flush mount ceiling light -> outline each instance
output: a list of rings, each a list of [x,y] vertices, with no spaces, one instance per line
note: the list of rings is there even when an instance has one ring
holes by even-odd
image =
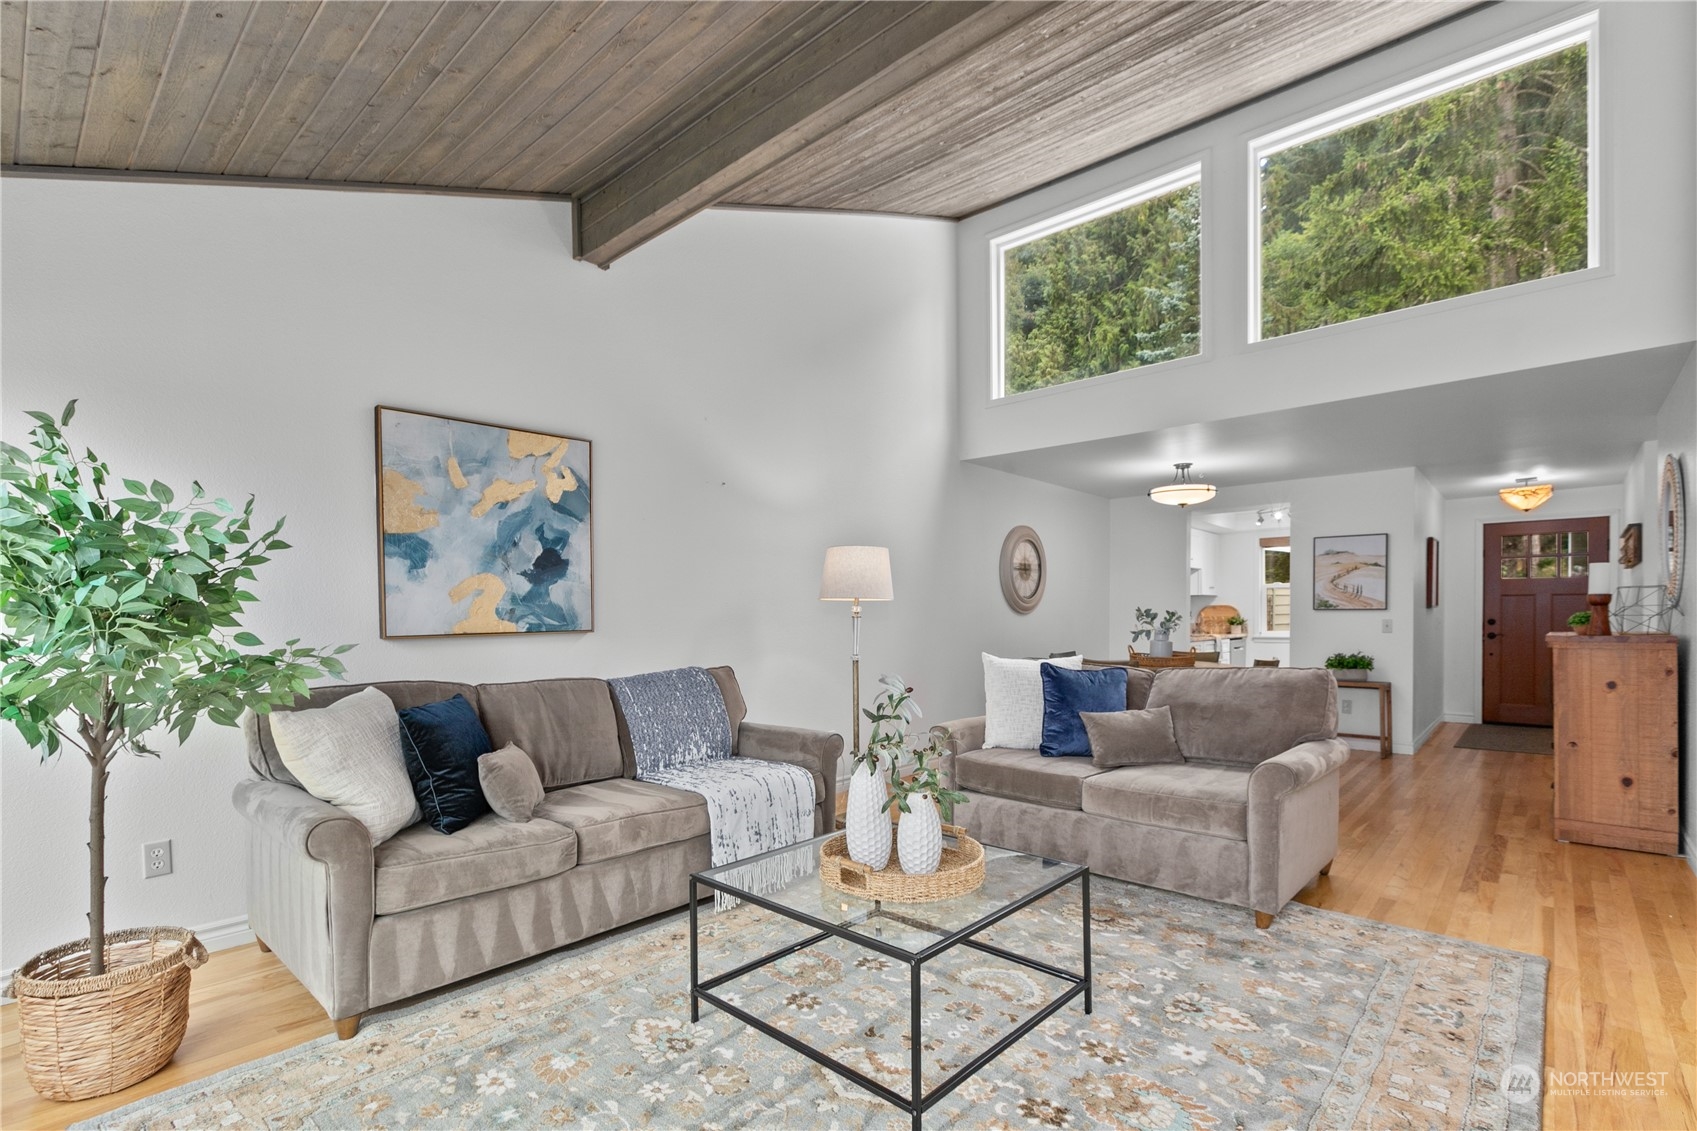
[[[1499,490],[1499,496],[1504,503],[1522,512],[1532,511],[1546,502],[1553,496],[1553,485],[1548,483],[1534,484],[1534,477],[1525,477],[1517,480],[1517,486]]]
[[[1192,466],[1191,462],[1174,463],[1176,473],[1173,482],[1151,489],[1148,493],[1149,498],[1158,503],[1182,508],[1211,500],[1217,493],[1216,487],[1210,483],[1191,482],[1189,470]]]

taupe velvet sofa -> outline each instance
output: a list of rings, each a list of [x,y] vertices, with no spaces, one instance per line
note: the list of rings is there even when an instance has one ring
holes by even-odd
[[[1329,868],[1337,847],[1339,769],[1348,758],[1348,745],[1337,737],[1336,682],[1325,669],[1130,669],[1127,709],[1169,706],[1182,762],[1098,769],[1089,757],[1044,757],[1032,750],[983,749],[983,717],[947,723],[954,735],[946,773],[971,802],[957,810],[957,820],[983,842],[1089,866],[1099,874],[1253,909],[1257,926],[1265,928],[1290,898]]]
[[[637,780],[629,738],[606,681],[582,678],[476,685],[422,680],[315,688],[295,709],[322,707],[370,686],[378,687],[401,709],[462,695],[476,708],[496,750],[512,741],[533,758],[547,792],[535,819],[515,824],[490,813],[449,837],[420,822],[373,848],[366,827],[343,810],[309,795],[281,762],[266,717],[249,715],[245,724],[253,778],[237,784],[233,802],[249,823],[247,883],[250,927],[322,1004],[344,1039],[354,1035],[364,1012],[686,904],[690,873],[711,866],[707,809],[699,795]],[[835,769],[843,744],[841,735],[747,722],[745,702],[730,668],[710,669],[724,696],[737,755],[801,765],[813,774],[816,798],[815,833],[823,832],[834,809]]]

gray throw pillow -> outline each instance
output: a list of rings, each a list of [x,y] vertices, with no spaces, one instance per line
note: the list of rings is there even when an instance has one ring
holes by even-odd
[[[1163,763],[1181,763],[1185,761],[1177,745],[1170,707],[1163,706],[1152,709],[1117,712],[1084,712],[1080,714],[1087,734],[1094,767],[1103,768]]]
[[[485,798],[496,814],[507,821],[524,822],[531,820],[544,798],[544,789],[538,770],[528,754],[511,742],[501,749],[480,756],[477,761],[478,779]]]

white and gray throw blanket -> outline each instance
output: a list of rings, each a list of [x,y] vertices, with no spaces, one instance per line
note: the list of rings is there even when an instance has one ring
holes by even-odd
[[[708,812],[713,866],[729,864],[804,840],[812,835],[815,799],[812,775],[800,766],[732,756],[730,722],[714,676],[700,668],[685,668],[609,680],[629,731],[639,779],[697,793],[705,799]],[[792,881],[801,863],[782,857],[760,881],[775,887]],[[719,907],[733,904],[721,895]]]

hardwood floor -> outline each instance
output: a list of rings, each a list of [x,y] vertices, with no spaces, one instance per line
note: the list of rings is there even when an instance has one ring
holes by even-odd
[[[1606,1081],[1545,1091],[1544,1120],[1546,1128],[1697,1130],[1697,952],[1697,879],[1683,859],[1555,842],[1551,834],[1551,757],[1454,749],[1460,725],[1445,724],[1414,759],[1358,752],[1343,772],[1339,853],[1330,874],[1297,897],[1302,903],[1541,955],[1551,959],[1545,1043],[1546,1068],[1561,1073],[1662,1073],[1662,1095],[1614,1096]],[[251,945],[217,953],[195,976],[189,1033],[176,1058],[162,1073],[117,1095],[65,1105],[41,1100],[28,1088],[20,1064],[14,1006],[5,1007],[0,1023],[0,1128],[55,1128],[333,1031],[330,1021],[274,957]]]

